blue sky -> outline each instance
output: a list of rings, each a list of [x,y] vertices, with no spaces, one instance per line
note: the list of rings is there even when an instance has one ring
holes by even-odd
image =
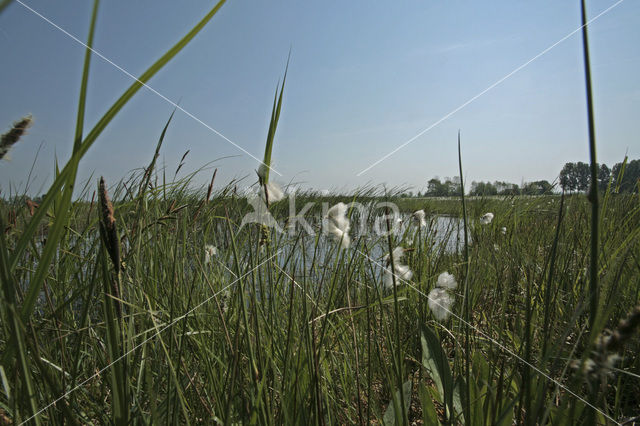
[[[148,84],[257,157],[262,158],[275,87],[284,70],[288,53],[292,50],[282,112],[273,155],[280,183],[295,182],[316,189],[353,189],[367,184],[408,185],[421,192],[431,177],[457,174],[456,133],[461,129],[466,180],[504,180],[516,182],[555,178],[566,161],[588,161],[584,83],[580,32],[571,37],[361,176],[355,175],[580,26],[578,1],[446,1],[332,1],[326,2],[229,0],[203,31]],[[0,164],[0,186],[4,195],[12,188],[22,191],[41,143],[29,191],[40,192],[53,175],[54,157],[65,163],[71,150],[84,48],[15,1],[0,16],[0,56],[6,58],[0,70],[0,131],[25,114],[32,113],[36,122],[26,138],[12,150],[11,161]],[[612,165],[625,157],[640,158],[639,128],[640,98],[640,2],[624,1],[590,25],[590,35],[599,161]],[[210,1],[102,1],[94,46],[102,54],[134,75],[139,75],[213,6]],[[111,183],[149,162],[161,131],[174,106],[143,88],[113,121],[81,163],[79,179],[102,175]],[[183,153],[190,151],[180,175],[207,166],[195,179],[196,184],[208,182],[213,167],[218,167],[218,186],[248,175],[240,185],[252,185],[258,163],[185,114],[178,112],[167,134],[160,159],[171,179]],[[98,57],[94,57],[90,74],[86,129],[90,128],[131,82],[130,78]],[[92,2],[85,0],[21,0],[81,40],[86,39]],[[611,1],[588,0],[588,16],[593,17],[615,3]]]

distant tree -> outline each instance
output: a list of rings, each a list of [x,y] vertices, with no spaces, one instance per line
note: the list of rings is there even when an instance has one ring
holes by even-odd
[[[427,187],[427,191],[425,196],[435,197],[440,196],[444,196],[448,195],[447,190],[444,184],[437,178],[433,178],[428,181]]]
[[[563,189],[565,191],[571,192],[577,190],[578,183],[575,171],[576,167],[576,163],[566,163],[560,173],[559,179],[560,185]]]
[[[582,162],[578,162],[575,166],[574,172],[576,177],[577,185],[577,190],[585,192],[589,190],[590,184],[590,165]]]
[[[615,164],[611,172],[614,180],[616,191],[622,193],[638,193],[640,182],[640,160],[634,160],[627,162],[625,158],[625,162]]]
[[[611,171],[607,165],[603,163],[604,164],[601,164],[598,170],[598,186],[600,190],[604,192],[607,188],[610,180],[611,175]]]
[[[460,181],[459,177],[455,177],[451,179],[447,177],[443,185],[447,186],[446,187],[446,195],[449,196],[455,196],[460,194]]]
[[[524,184],[522,191],[523,195],[542,195],[550,193],[553,187],[548,181],[544,180],[536,181]]]
[[[429,180],[427,186],[427,190],[424,196],[431,197],[437,197],[452,196],[459,195],[460,185],[459,178],[445,178],[445,181],[443,182],[437,177]]]
[[[537,189],[533,183],[524,183],[522,189],[522,194],[525,195],[537,195]]]
[[[486,196],[497,195],[498,191],[495,185],[489,182],[472,182],[472,187],[470,195],[479,196]]]
[[[512,184],[506,182],[500,181],[495,181],[493,185],[495,186],[497,193],[499,193],[503,191],[512,185]]]
[[[520,195],[521,192],[518,184],[508,184],[511,186],[505,186],[504,189],[503,189],[499,191],[499,195],[512,196],[516,195]]]
[[[590,186],[590,165],[583,162],[578,162],[576,163],[566,163],[560,173],[559,178],[560,186],[566,191],[572,192],[573,191],[581,191],[586,192]]]
[[[613,169],[612,167],[611,173],[613,180],[613,185],[615,192],[620,192],[620,184],[623,177],[622,173],[623,173],[624,166],[626,166],[626,162],[627,158],[625,158],[625,162],[619,163],[614,164]]]
[[[495,185],[489,182],[486,183],[485,194],[488,195],[497,195],[498,193],[498,191]]]
[[[632,160],[628,166],[628,171],[627,175],[629,176],[628,186],[629,192],[638,193],[640,189],[640,160]]]
[[[553,189],[553,185],[546,180],[538,180],[540,181],[536,181],[533,183],[537,186],[539,195],[549,194],[551,193]]]

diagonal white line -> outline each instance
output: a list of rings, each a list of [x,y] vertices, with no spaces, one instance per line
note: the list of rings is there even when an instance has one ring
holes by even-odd
[[[553,378],[536,366],[528,362],[505,346],[459,316],[435,300],[433,301],[449,314],[454,317],[467,326],[471,328],[486,339],[511,356],[535,371],[539,374],[552,382],[559,387],[578,399],[585,404],[604,416],[615,424],[622,425],[614,419],[561,383],[557,380]],[[392,273],[396,279],[405,283],[420,295],[429,299],[428,295],[417,288],[409,281],[403,279],[394,273]],[[392,271],[381,264],[360,250],[356,249],[356,251],[375,264],[382,267],[387,273]]]
[[[82,41],[29,6],[20,0],[14,0],[19,4],[39,17],[66,35],[79,44],[90,50],[94,54],[113,66],[120,71],[143,86],[150,91],[158,96],[165,101],[191,118],[223,139],[252,158],[256,160],[280,176],[283,175],[276,170],[265,164],[258,158],[243,148],[202,120],[159,92],[148,84],[141,81],[139,79],[95,49],[88,46]]]
[[[435,127],[485,94],[530,64],[581,30],[585,26],[593,22],[610,11],[625,0],[618,0],[618,1],[591,19],[585,24],[579,27],[545,49],[492,84],[485,89],[445,115],[441,118],[381,158],[356,174],[356,176],[360,176],[397,152],[421,136]]]
[[[282,249],[281,249],[249,271],[217,292],[194,307],[184,314],[176,318],[164,327],[160,329],[151,336],[145,339],[140,343],[136,345],[128,351],[74,387],[63,394],[52,402],[42,408],[30,417],[21,422],[19,426],[26,424],[30,420],[34,418],[44,411],[58,402],[64,399],[70,394],[82,387],[94,378],[100,375],[114,364],[123,359],[149,341],[177,323],[177,322],[186,317],[232,286],[267,262],[269,261],[282,252]]]

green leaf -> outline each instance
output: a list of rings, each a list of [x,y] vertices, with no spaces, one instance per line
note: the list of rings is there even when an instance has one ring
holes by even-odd
[[[484,402],[488,387],[484,386],[480,390],[477,384],[473,379],[472,375],[469,388],[470,394],[470,418],[464,423],[476,426],[483,426],[484,422]],[[464,384],[463,379],[460,383]]]
[[[423,421],[425,425],[439,425],[440,423],[434,404],[428,391],[424,383],[420,383],[418,388],[419,396],[420,401],[423,415]]]
[[[402,424],[402,418],[408,416],[409,407],[411,398],[411,394],[412,384],[411,380],[407,380],[407,381],[403,383],[403,391],[405,403],[404,406],[404,415],[398,416],[396,412],[396,407],[400,405],[401,398],[399,388],[394,394],[394,396],[390,402],[385,413],[383,417],[383,425],[391,425]]]
[[[469,376],[471,381],[470,386],[471,397],[470,401],[471,415],[470,424],[482,426],[483,425],[487,407],[485,407],[486,400],[489,392],[489,367],[485,359],[479,351],[473,355],[473,369],[474,375]]]
[[[464,379],[459,376],[455,382],[452,399],[453,413],[452,417],[456,415],[456,413],[463,413],[463,398],[465,398],[464,394],[466,389],[466,385]]]
[[[514,411],[513,409],[517,401],[517,398],[511,401],[506,405],[501,414],[497,420],[495,424],[501,426],[508,426],[513,424]]]
[[[421,335],[422,357],[422,363],[431,378],[435,384],[439,394],[443,401],[446,400],[446,396],[453,391],[453,379],[448,359],[442,349],[439,339],[432,330],[423,325]]]
[[[264,174],[260,177],[261,181],[260,184],[265,186],[269,181],[269,175],[271,164],[271,158],[275,134],[281,110],[284,87],[285,85],[289,62],[289,56],[287,63],[282,84],[280,88],[280,92],[278,97],[278,86],[276,89],[270,122],[263,161],[264,168],[263,166]]]
[[[489,380],[490,372],[489,366],[486,360],[480,351],[474,352],[472,365],[473,370],[477,383],[484,384],[489,384]]]

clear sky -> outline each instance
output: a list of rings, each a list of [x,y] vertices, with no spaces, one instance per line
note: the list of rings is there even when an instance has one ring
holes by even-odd
[[[457,175],[456,133],[461,129],[466,180],[505,180],[517,183],[540,179],[554,180],[566,161],[588,161],[588,150],[581,38],[579,31],[361,176],[355,175],[580,26],[579,1],[371,1],[229,0],[203,31],[150,82],[150,86],[260,159],[263,154],[275,87],[283,74],[290,47],[292,52],[281,117],[273,154],[274,166],[281,174],[280,183],[296,182],[315,189],[350,189],[368,184],[409,185],[421,192],[430,178]],[[15,1],[0,16],[0,133],[25,114],[32,113],[36,121],[26,138],[13,148],[10,161],[0,163],[0,187],[6,196],[10,183],[21,192],[41,142],[30,191],[37,192],[53,176],[55,155],[64,164],[71,152],[84,48]],[[625,157],[640,158],[640,1],[625,0],[589,26],[599,161],[612,165]],[[133,75],[139,75],[212,7],[211,1],[110,0],[101,2],[94,48]],[[110,183],[149,163],[161,130],[174,107],[155,94],[143,88],[113,121],[82,161],[79,180],[102,174]],[[196,179],[197,183],[208,182],[213,167],[218,167],[218,185],[247,176],[241,185],[253,184],[257,162],[185,114],[178,111],[167,134],[160,159],[171,178],[184,152],[191,150],[179,175],[209,165]],[[131,82],[130,78],[95,55],[90,73],[86,128],[88,130]],[[83,41],[87,36],[92,2],[88,0],[20,0]],[[589,0],[588,17],[593,17],[616,2],[610,0]]]

